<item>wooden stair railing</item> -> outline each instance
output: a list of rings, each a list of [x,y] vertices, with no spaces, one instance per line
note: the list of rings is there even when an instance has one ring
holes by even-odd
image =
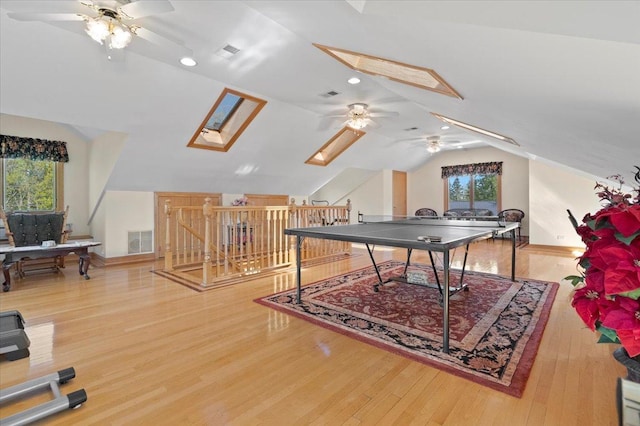
[[[170,200],[166,201],[164,207],[166,219],[165,250],[165,271],[192,270],[200,265],[202,269],[202,285],[206,286],[227,279],[289,266],[294,262],[293,239],[284,235],[284,228],[297,227],[349,224],[350,203],[346,206],[298,206],[294,205],[258,207],[250,206],[228,207],[213,206],[211,199],[206,199],[203,207],[191,206],[173,207]],[[306,239],[302,252],[304,259],[319,258],[350,251],[349,243],[312,239]]]

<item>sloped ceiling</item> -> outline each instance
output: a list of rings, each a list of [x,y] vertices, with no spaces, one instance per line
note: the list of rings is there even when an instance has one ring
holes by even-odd
[[[1,1],[0,32],[0,112],[69,124],[85,134],[113,130],[129,135],[105,189],[156,191],[193,191],[310,194],[346,168],[412,170],[432,159],[423,146],[402,140],[431,134],[458,141],[478,140],[521,156],[547,161],[599,178],[622,172],[629,178],[634,165],[640,162],[640,2],[633,1],[306,1],[172,1],[174,11],[141,19],[137,23],[175,42],[157,45],[136,38],[117,61],[107,61],[104,49],[84,34],[82,22],[26,22],[8,18],[8,12],[69,12],[84,8],[75,1]],[[188,141],[225,86],[268,100],[265,108],[227,153],[185,148]],[[434,69],[463,96],[461,100],[360,73],[361,83],[351,87],[346,80],[357,74],[314,47],[313,42]],[[378,119],[378,128],[367,128],[367,134],[327,167],[307,165],[303,162],[337,132],[341,122],[322,117],[357,101],[375,108],[400,112],[398,117]],[[443,131],[431,111],[514,138],[520,148],[457,129]],[[228,43],[242,50],[233,59],[223,59],[214,53]],[[199,66],[187,69],[177,62],[183,53],[192,53]],[[319,96],[331,90],[341,93],[331,98]]]

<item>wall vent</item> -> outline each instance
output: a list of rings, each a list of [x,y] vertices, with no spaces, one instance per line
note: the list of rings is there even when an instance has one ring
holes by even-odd
[[[128,231],[128,254],[132,254],[149,253],[153,252],[153,232],[150,230],[146,231]]]

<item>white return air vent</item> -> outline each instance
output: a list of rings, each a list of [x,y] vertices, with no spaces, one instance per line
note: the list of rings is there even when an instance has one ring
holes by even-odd
[[[132,231],[128,232],[128,254],[132,254],[149,253],[153,252],[153,232],[150,230],[146,231]]]

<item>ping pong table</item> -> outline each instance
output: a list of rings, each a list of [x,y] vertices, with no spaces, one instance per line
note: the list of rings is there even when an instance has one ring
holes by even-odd
[[[406,272],[410,262],[411,252],[415,249],[428,251],[436,277],[438,276],[432,254],[433,252],[442,253],[443,272],[441,287],[439,278],[437,278],[443,310],[443,352],[449,353],[449,297],[458,291],[468,289],[462,282],[464,275],[469,244],[478,241],[488,239],[501,234],[509,233],[511,237],[511,279],[515,281],[516,231],[520,223],[510,222],[467,220],[457,220],[438,218],[414,217],[386,220],[380,217],[367,217],[359,215],[359,223],[347,225],[300,228],[289,228],[284,230],[285,235],[296,236],[296,267],[297,303],[301,303],[301,247],[305,237],[360,243],[366,246],[379,280],[373,289],[376,291],[387,282],[394,281],[416,285],[426,285],[419,282],[412,282],[406,278]],[[396,277],[383,281],[372,253],[376,245],[408,249],[404,276]],[[460,285],[452,288],[449,281],[450,261],[450,250],[463,246],[466,246]]]

